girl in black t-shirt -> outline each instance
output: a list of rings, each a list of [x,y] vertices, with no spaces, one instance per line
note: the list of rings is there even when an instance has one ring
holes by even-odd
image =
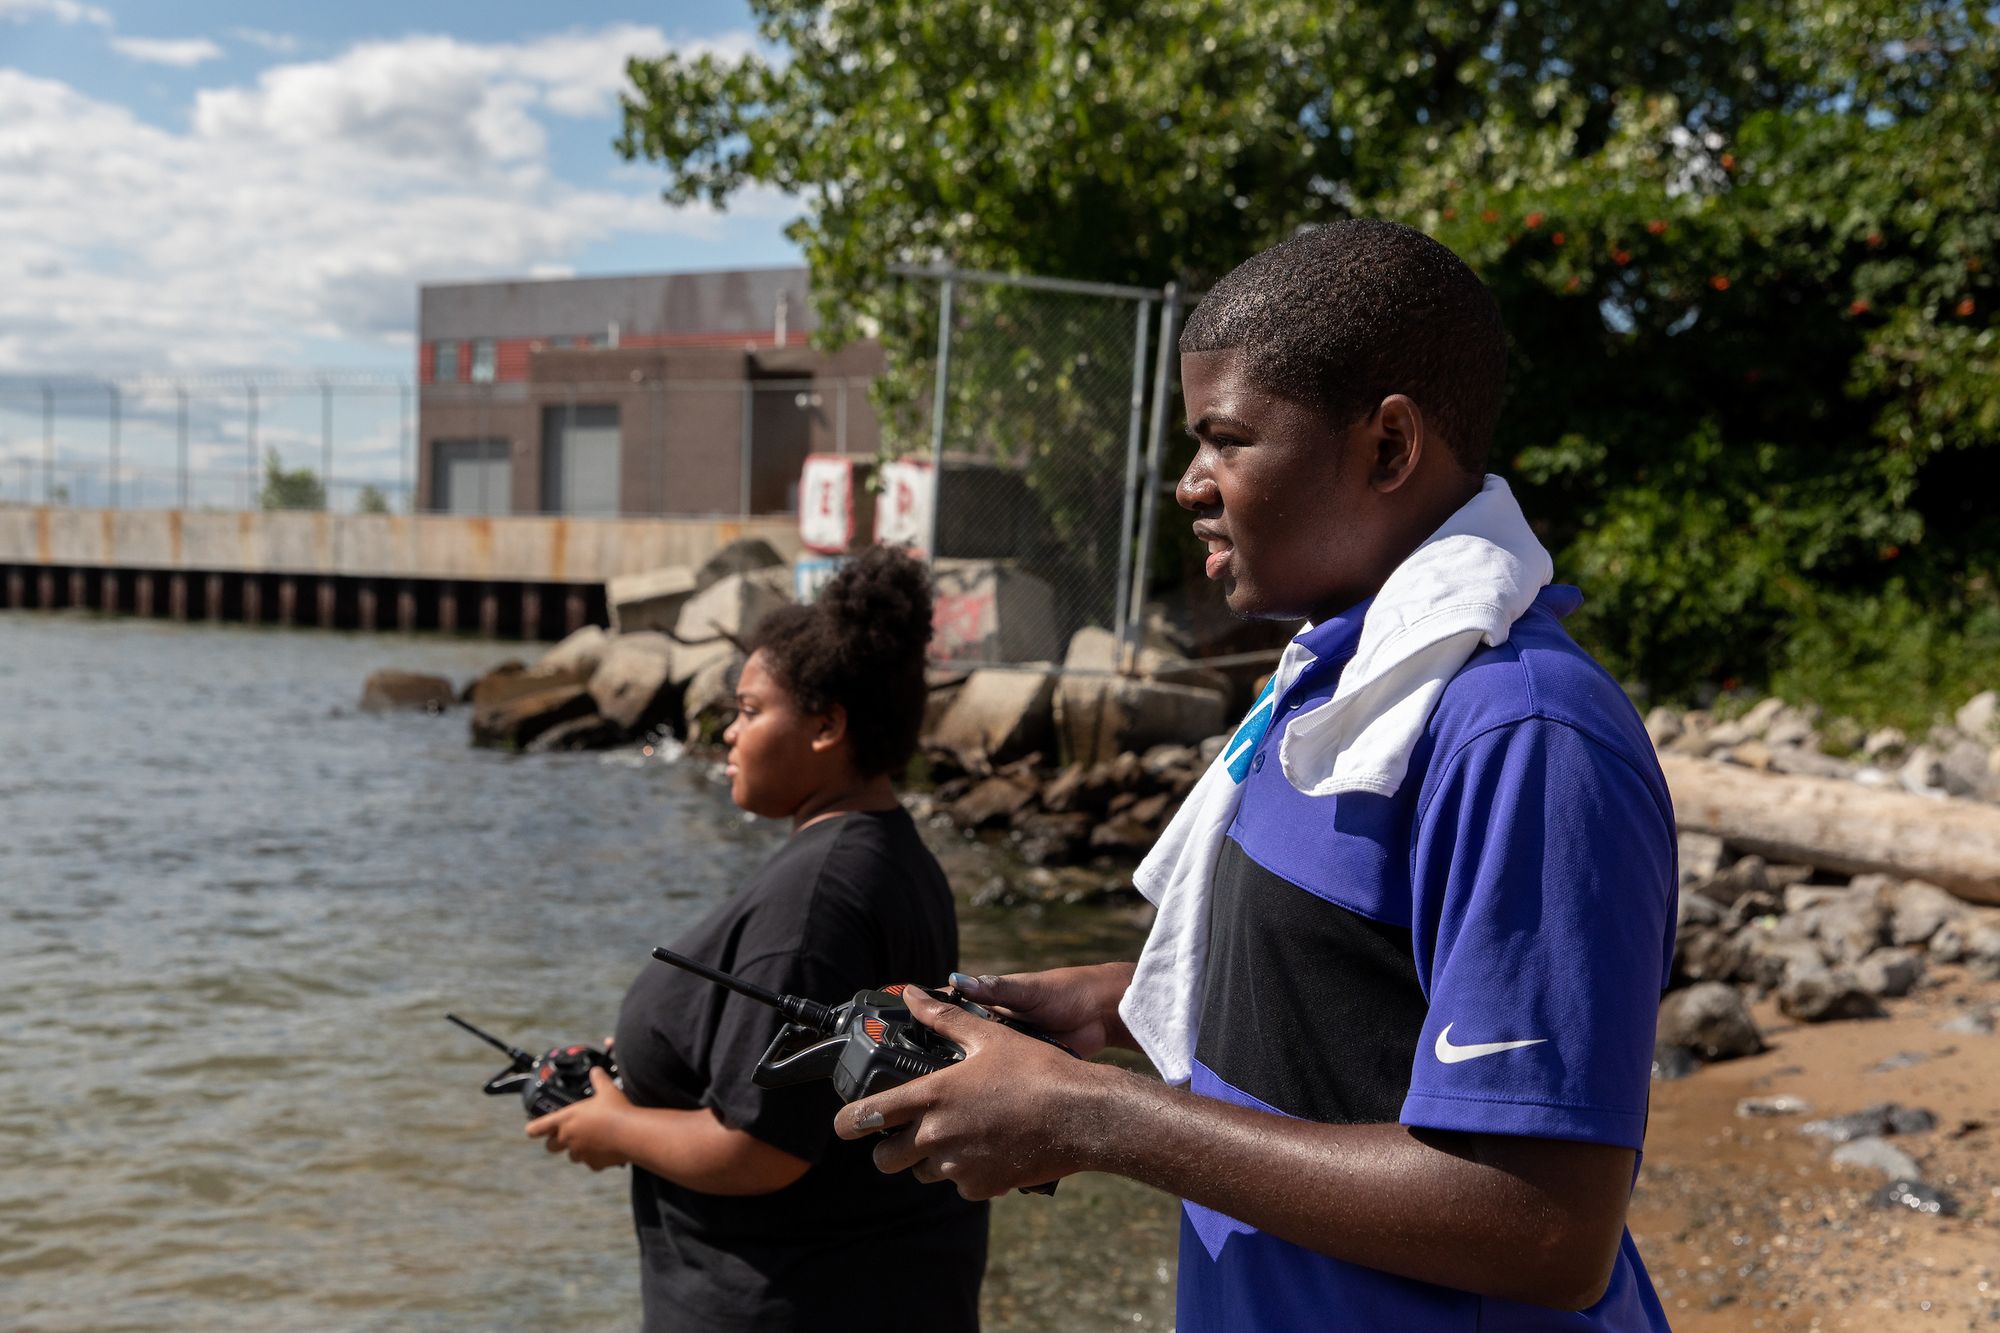
[[[615,1041],[623,1088],[594,1071],[595,1096],[529,1123],[528,1133],[591,1168],[630,1165],[647,1330],[975,1330],[986,1246],[986,1206],[965,1202],[953,1189],[875,1170],[870,1144],[836,1139],[831,1122],[839,1103],[827,1083],[767,1091],[753,1086],[751,1072],[782,1021],[776,1012],[673,968],[651,965],[635,980],[621,1008]],[[905,555],[877,546],[854,559],[811,606],[787,606],[759,622],[737,690],[738,716],[725,734],[732,799],[749,812],[793,821],[793,836],[747,884],[674,944],[676,950],[780,991],[834,1002],[892,980],[940,981],[957,967],[956,924],[950,889],[891,784],[913,753],[922,719],[931,606],[925,570]]]

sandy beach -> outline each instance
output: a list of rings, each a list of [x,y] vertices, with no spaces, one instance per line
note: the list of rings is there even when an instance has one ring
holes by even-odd
[[[1743,1330],[1984,1330],[2000,1322],[2000,1036],[1940,1031],[1939,1024],[1972,1008],[2000,1003],[2000,982],[1977,981],[1957,968],[1940,967],[1929,985],[1890,1005],[1886,1019],[1807,1025],[1788,1020],[1768,1000],[1752,1009],[1769,1049],[1762,1054],[1702,1068],[1683,1080],[1655,1083],[1644,1167],[1629,1221],[1675,1328],[1693,1333],[1739,1333]],[[1871,1202],[1887,1179],[1877,1172],[1834,1165],[1827,1141],[1800,1132],[1804,1123],[1888,1101],[1935,1114],[1935,1129],[1888,1140],[1919,1161],[1926,1181],[1957,1199],[1959,1216],[1927,1215]],[[1747,1118],[1736,1111],[1742,1099],[1785,1094],[1802,1098],[1810,1109],[1795,1114]]]

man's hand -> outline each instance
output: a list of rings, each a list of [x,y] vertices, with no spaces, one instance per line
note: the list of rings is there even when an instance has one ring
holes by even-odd
[[[874,1150],[876,1165],[886,1173],[906,1170],[925,1182],[952,1181],[966,1199],[987,1199],[1016,1188],[1046,1183],[1085,1168],[1079,1130],[1093,1118],[1087,1110],[1105,1076],[1116,1072],[1072,1057],[1050,1045],[936,1001],[912,986],[902,994],[914,1017],[967,1052],[961,1063],[848,1105],[836,1116],[835,1131],[845,1139],[858,1139],[882,1130],[893,1131]]]
[[[619,1145],[619,1137],[633,1108],[631,1102],[603,1069],[593,1067],[590,1072],[593,1096],[527,1122],[526,1133],[530,1138],[542,1138],[549,1153],[567,1152],[571,1160],[598,1172],[608,1167],[630,1165],[630,1159]]]
[[[1129,1047],[1133,1044],[1116,1010],[1132,978],[1134,964],[1119,962],[996,976],[970,976],[953,972],[950,983],[970,1000],[1044,1031],[1085,1058],[1094,1057],[1110,1045]]]

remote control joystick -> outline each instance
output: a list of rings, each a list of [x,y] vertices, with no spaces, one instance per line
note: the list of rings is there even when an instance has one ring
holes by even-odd
[[[850,1102],[950,1066],[964,1059],[964,1050],[917,1021],[903,998],[906,986],[899,984],[859,992],[845,1004],[831,1006],[800,997],[781,994],[662,948],[655,948],[654,957],[780,1011],[788,1019],[761,1058],[752,1077],[758,1087],[779,1088],[829,1078],[842,1102]],[[927,996],[985,1020],[997,1022],[1068,1051],[1068,1047],[1028,1025],[998,1016],[953,990],[921,988]],[[1053,1182],[1023,1188],[1022,1193],[1053,1194],[1057,1185]]]
[[[580,1044],[553,1048],[539,1057],[505,1042],[453,1014],[446,1014],[446,1019],[509,1056],[509,1066],[484,1084],[483,1091],[489,1095],[519,1094],[529,1119],[536,1118],[594,1095],[589,1071],[600,1067],[615,1079],[618,1073],[612,1053]]]

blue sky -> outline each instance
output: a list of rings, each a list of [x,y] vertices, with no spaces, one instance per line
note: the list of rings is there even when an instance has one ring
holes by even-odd
[[[453,3],[278,6],[191,0],[174,3],[0,0],[0,223],[0,373],[208,373],[249,367],[408,370],[417,283],[503,275],[561,275],[799,263],[798,250],[781,235],[796,206],[767,191],[747,192],[722,214],[661,204],[659,168],[623,163],[612,150],[624,56],[668,50],[742,52],[757,42],[748,11],[736,0],[684,0],[670,5]]]

